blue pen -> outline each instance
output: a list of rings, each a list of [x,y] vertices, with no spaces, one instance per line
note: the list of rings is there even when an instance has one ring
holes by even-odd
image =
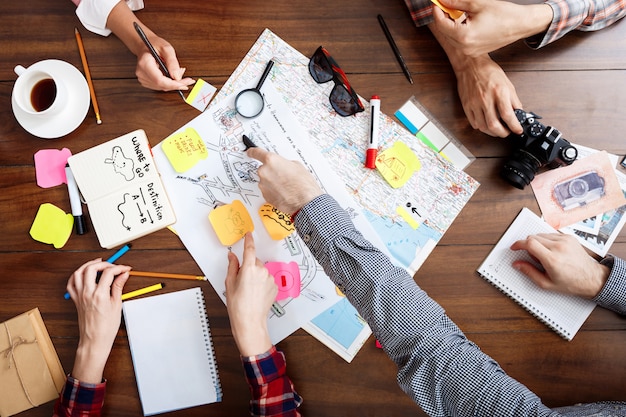
[[[126,244],[105,261],[109,263],[113,263],[117,260],[123,255],[131,248],[131,244]],[[64,299],[68,300],[70,299],[70,295],[68,291],[64,295]],[[99,271],[96,278],[96,283],[98,282],[101,274]]]

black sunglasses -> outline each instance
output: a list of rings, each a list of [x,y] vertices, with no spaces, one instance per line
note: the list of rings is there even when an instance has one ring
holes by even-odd
[[[345,117],[364,111],[364,107],[356,93],[349,83],[346,75],[324,47],[320,46],[313,55],[309,63],[309,71],[311,75],[316,82],[321,84],[333,80],[335,85],[330,94],[329,99],[332,107],[338,114]]]

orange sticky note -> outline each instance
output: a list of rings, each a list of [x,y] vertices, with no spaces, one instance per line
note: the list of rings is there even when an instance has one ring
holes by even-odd
[[[456,20],[463,16],[464,12],[459,10],[449,8],[440,3],[438,0],[431,0],[431,2],[437,6],[446,13],[454,20]]]
[[[189,127],[183,131],[174,134],[170,136],[163,141],[162,148],[166,156],[174,169],[178,172],[184,172],[191,168],[201,160],[206,159],[208,155],[208,151],[204,142],[195,129]]]
[[[416,155],[407,145],[400,141],[396,141],[392,147],[379,154],[376,160],[376,167],[386,181],[394,188],[398,188],[405,184],[415,171],[420,169],[421,165]]]
[[[230,246],[239,240],[243,238],[246,233],[254,231],[254,225],[248,211],[240,200],[234,200],[231,204],[227,204],[217,207],[209,214],[208,218],[216,233],[222,245],[226,246]]]
[[[291,234],[295,231],[295,227],[290,216],[278,210],[270,204],[266,203],[260,207],[258,213],[268,233],[273,240],[282,240]]]
[[[51,244],[58,249],[63,247],[70,237],[74,223],[74,216],[70,213],[66,214],[63,210],[50,203],[42,203],[39,208],[29,233],[34,240],[47,244]]]

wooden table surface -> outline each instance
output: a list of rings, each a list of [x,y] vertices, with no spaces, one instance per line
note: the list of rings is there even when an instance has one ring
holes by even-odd
[[[456,92],[455,78],[444,53],[426,28],[415,29],[402,0],[384,1],[241,1],[149,0],[139,15],[142,21],[173,44],[188,75],[221,87],[264,28],[268,28],[307,56],[321,44],[327,47],[347,73],[354,88],[363,97],[379,94],[383,113],[392,114],[413,94],[478,158],[466,171],[482,184],[414,278],[446,310],[452,319],[509,373],[535,391],[549,407],[601,400],[626,400],[626,319],[597,307],[571,343],[564,340],[477,275],[475,271],[522,206],[540,213],[530,187],[521,192],[501,181],[497,173],[510,152],[504,141],[473,131],[466,120]],[[33,0],[26,3],[4,0],[0,5],[0,210],[2,214],[0,240],[0,322],[38,306],[66,371],[71,371],[78,339],[77,318],[74,305],[61,297],[68,277],[82,262],[111,254],[99,247],[94,233],[72,237],[61,250],[32,240],[28,233],[39,205],[47,201],[70,212],[66,189],[62,186],[43,190],[36,185],[33,156],[39,149],[68,148],[75,153],[141,127],[154,145],[197,115],[197,110],[182,104],[177,94],[150,91],[140,86],[134,75],[135,59],[116,37],[103,38],[82,29],[70,1]],[[492,55],[510,76],[526,109],[544,116],[545,122],[559,128],[570,141],[622,155],[626,154],[626,23],[622,22],[597,33],[574,33],[537,52],[519,42]],[[422,411],[396,386],[394,365],[370,339],[350,365],[301,329],[278,345],[287,355],[289,373],[304,401],[302,412],[308,416],[370,416],[423,415]],[[104,124],[97,126],[92,108],[77,130],[60,139],[44,140],[28,134],[14,119],[10,104],[15,64],[29,65],[46,58],[62,59],[83,70],[72,29],[81,28]],[[206,282],[205,295],[224,395],[221,403],[170,413],[179,416],[224,416],[247,415],[249,394],[223,303]],[[105,372],[108,382],[104,416],[142,416],[126,334],[122,327],[115,342]],[[178,239],[166,229],[135,241],[124,261],[139,270],[166,270],[194,274],[202,273]],[[385,18],[411,70],[416,84],[408,84],[375,18],[380,12]],[[612,247],[612,253],[626,258],[626,232],[622,232]],[[43,417],[51,414],[52,402],[20,414]],[[149,285],[150,279],[133,278],[127,289]],[[171,282],[171,291],[194,286],[193,282]]]

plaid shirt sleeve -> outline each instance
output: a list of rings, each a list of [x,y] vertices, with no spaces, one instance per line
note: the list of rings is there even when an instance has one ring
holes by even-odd
[[[606,27],[616,22],[626,15],[626,0],[547,0],[545,3],[549,5],[553,11],[553,20],[546,32],[532,37],[526,40],[527,45],[535,49],[540,48],[562,37],[569,32],[573,30],[588,31],[595,31]]]
[[[423,26],[428,24],[432,22],[433,20],[432,10],[433,4],[430,0],[404,0],[408,8],[412,18],[416,26]]]
[[[95,384],[83,383],[73,377],[68,376],[59,398],[55,404],[53,412],[53,417],[97,417],[101,415],[101,410],[103,405],[106,388],[106,382]]]
[[[269,351],[257,356],[247,357],[242,357],[244,371],[251,391],[250,412],[253,417],[275,416],[298,417],[301,416],[297,409],[302,403],[302,398],[297,394],[291,381],[286,374],[286,361],[283,353],[277,350],[274,345]]]

